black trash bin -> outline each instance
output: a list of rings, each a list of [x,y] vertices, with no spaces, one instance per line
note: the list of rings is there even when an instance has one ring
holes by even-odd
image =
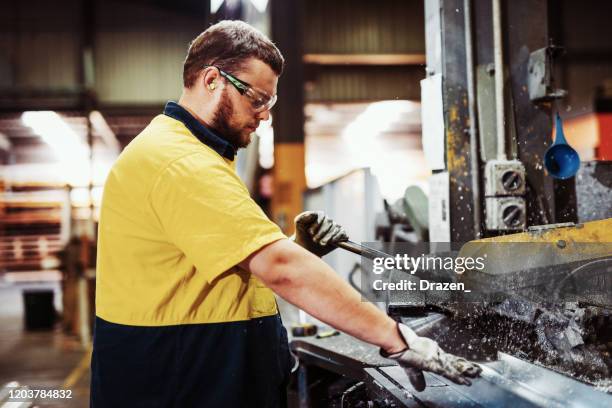
[[[54,305],[54,294],[53,290],[24,290],[23,293],[25,330],[48,330],[52,329],[55,322],[56,316]]]

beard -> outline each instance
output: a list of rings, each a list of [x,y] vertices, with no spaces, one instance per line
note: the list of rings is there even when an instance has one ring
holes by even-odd
[[[232,126],[230,122],[234,112],[233,108],[226,91],[224,91],[217,109],[213,116],[212,122],[210,126],[237,149],[247,147],[250,142],[250,135],[246,136],[246,137],[242,135],[243,129]]]

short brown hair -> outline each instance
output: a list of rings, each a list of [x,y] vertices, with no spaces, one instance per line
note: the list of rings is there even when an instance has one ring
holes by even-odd
[[[189,88],[193,86],[205,65],[214,65],[229,73],[235,73],[241,70],[245,61],[250,58],[256,58],[269,65],[274,72],[280,76],[284,65],[284,58],[278,49],[265,35],[245,22],[225,20],[210,27],[199,35],[190,43],[183,69],[183,81],[184,87]]]

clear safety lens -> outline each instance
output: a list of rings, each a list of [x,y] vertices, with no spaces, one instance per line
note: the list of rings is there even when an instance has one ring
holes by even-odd
[[[249,88],[246,93],[250,100],[253,107],[257,112],[261,112],[269,110],[273,107],[277,100],[277,95],[270,96],[262,92],[260,92],[252,88]]]

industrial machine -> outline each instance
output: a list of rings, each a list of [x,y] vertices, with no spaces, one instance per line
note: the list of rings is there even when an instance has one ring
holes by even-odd
[[[428,389],[416,393],[402,369],[380,356],[376,348],[343,334],[328,338],[302,337],[293,339],[292,348],[301,363],[298,373],[298,387],[301,406],[384,407],[495,406],[556,407],[574,406],[607,407],[612,403],[612,239],[612,219],[577,224],[532,229],[528,232],[472,241],[454,253],[460,255],[489,252],[494,264],[505,265],[492,271],[489,288],[495,288],[495,297],[487,298],[485,274],[468,271],[449,279],[473,283],[474,297],[461,298],[446,294],[432,302],[408,292],[389,290],[385,305],[389,314],[421,334],[433,338],[446,350],[479,362],[483,368],[482,376],[474,380],[472,387],[459,386],[438,375],[426,373]],[[367,259],[393,256],[377,249],[350,242],[338,245]],[[397,272],[394,280],[425,277],[446,282],[450,276],[430,271],[429,275],[421,273],[416,277],[405,272]],[[516,261],[518,250],[526,256]],[[584,284],[595,285],[595,290],[588,290]]]
[[[556,156],[552,165],[543,157],[551,143],[555,101],[567,93],[554,87],[553,63],[560,50],[547,40],[548,2],[543,0],[492,1],[430,0],[425,2],[426,25],[427,77],[422,82],[423,138],[424,151],[433,170],[428,197],[411,187],[401,202],[387,206],[387,224],[376,233],[383,240],[406,241],[399,252],[427,255],[443,253],[452,257],[487,253],[491,262],[485,271],[468,270],[458,275],[425,269],[417,276],[393,270],[384,278],[389,281],[406,279],[464,283],[469,290],[463,292],[424,294],[389,290],[385,296],[372,296],[393,318],[436,340],[443,349],[480,363],[484,371],[471,387],[459,386],[438,375],[425,373],[428,386],[424,392],[415,392],[402,369],[380,356],[376,348],[342,334],[328,338],[294,337],[290,346],[300,362],[295,385],[300,407],[438,407],[445,406],[478,407],[612,407],[612,204],[611,162],[582,163],[577,171],[577,157]],[[384,244],[366,246],[350,242],[341,246],[360,255],[362,259],[390,256]],[[367,272],[362,261],[362,292],[367,299]]]

